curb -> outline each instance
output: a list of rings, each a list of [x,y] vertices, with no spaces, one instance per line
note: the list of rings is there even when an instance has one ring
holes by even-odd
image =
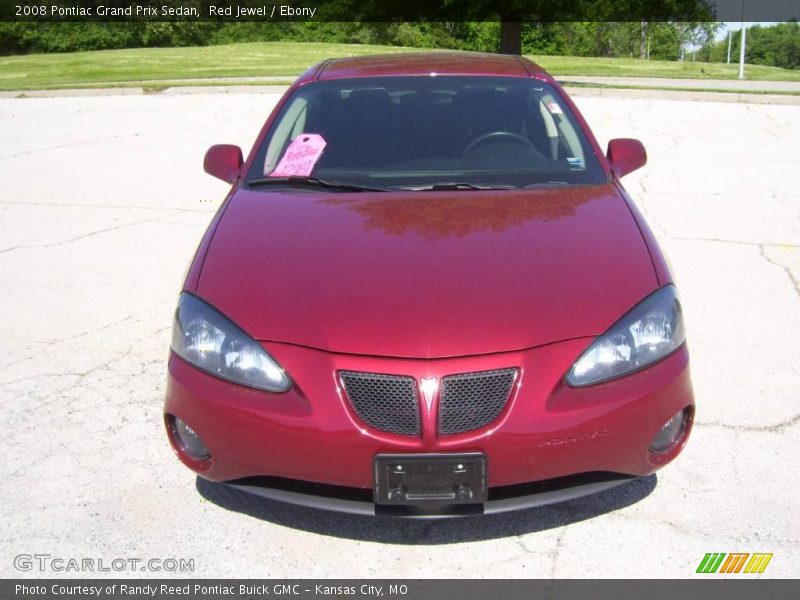
[[[564,86],[570,95],[578,97],[602,97],[691,101],[763,104],[800,105],[800,95],[789,95],[762,93],[727,92],[694,90],[664,90],[603,87],[573,86],[568,84]],[[133,96],[137,95],[158,96],[171,96],[209,94],[269,94],[282,93],[289,87],[282,85],[229,85],[227,86],[177,86],[155,91],[140,87],[94,88],[83,88],[50,90],[4,91],[0,92],[0,99],[56,98],[63,97]]]

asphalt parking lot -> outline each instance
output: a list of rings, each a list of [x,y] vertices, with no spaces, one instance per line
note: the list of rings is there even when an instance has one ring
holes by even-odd
[[[58,576],[58,571],[18,571],[14,556],[39,553],[67,559],[193,558],[193,573],[139,571],[67,573],[72,576],[411,577],[691,577],[706,552],[769,552],[775,555],[762,577],[800,576],[800,342],[800,106],[580,96],[575,99],[603,145],[612,137],[638,137],[648,149],[650,163],[625,181],[670,258],[685,308],[697,405],[695,432],[681,458],[658,474],[602,494],[546,508],[478,519],[422,522],[380,520],[331,514],[250,498],[198,480],[174,458],[163,432],[161,413],[172,312],[185,267],[227,187],[201,172],[203,152],[211,143],[238,143],[247,151],[277,94],[199,94],[53,98],[0,99],[0,438],[4,443],[0,474],[0,576]]]

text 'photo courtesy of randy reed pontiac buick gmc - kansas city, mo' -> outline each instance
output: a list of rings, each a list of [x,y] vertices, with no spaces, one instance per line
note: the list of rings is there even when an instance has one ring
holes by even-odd
[[[694,404],[680,301],[664,256],[619,179],[647,162],[641,142],[614,138],[604,154],[575,105],[550,75],[524,57],[455,53],[401,54],[328,60],[309,69],[287,91],[265,123],[246,161],[237,146],[214,145],[205,156],[205,171],[233,185],[199,245],[178,299],[170,356],[164,424],[179,460],[204,478],[280,501],[357,514],[432,517],[485,514],[553,503],[604,490],[654,472],[681,453],[693,424]]]

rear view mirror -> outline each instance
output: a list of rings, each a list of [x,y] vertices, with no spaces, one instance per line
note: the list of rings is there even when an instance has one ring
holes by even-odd
[[[647,156],[646,151],[643,145],[639,140],[626,138],[618,138],[609,141],[607,152],[607,158],[610,164],[612,170],[616,177],[620,178],[637,169],[645,165],[647,161]]]
[[[211,175],[229,183],[233,183],[239,176],[243,161],[242,151],[238,146],[225,144],[211,146],[207,151],[204,160],[204,170]]]

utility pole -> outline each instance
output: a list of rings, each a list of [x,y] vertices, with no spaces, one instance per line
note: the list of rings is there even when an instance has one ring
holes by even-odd
[[[740,51],[740,55],[738,79],[741,80],[745,80],[745,74],[744,70],[745,62],[746,29],[745,22],[745,0],[742,0],[742,15],[741,30]]]
[[[730,64],[731,57],[732,35],[732,31],[729,27],[728,31],[729,35],[728,36],[728,41],[727,60],[727,64]]]

